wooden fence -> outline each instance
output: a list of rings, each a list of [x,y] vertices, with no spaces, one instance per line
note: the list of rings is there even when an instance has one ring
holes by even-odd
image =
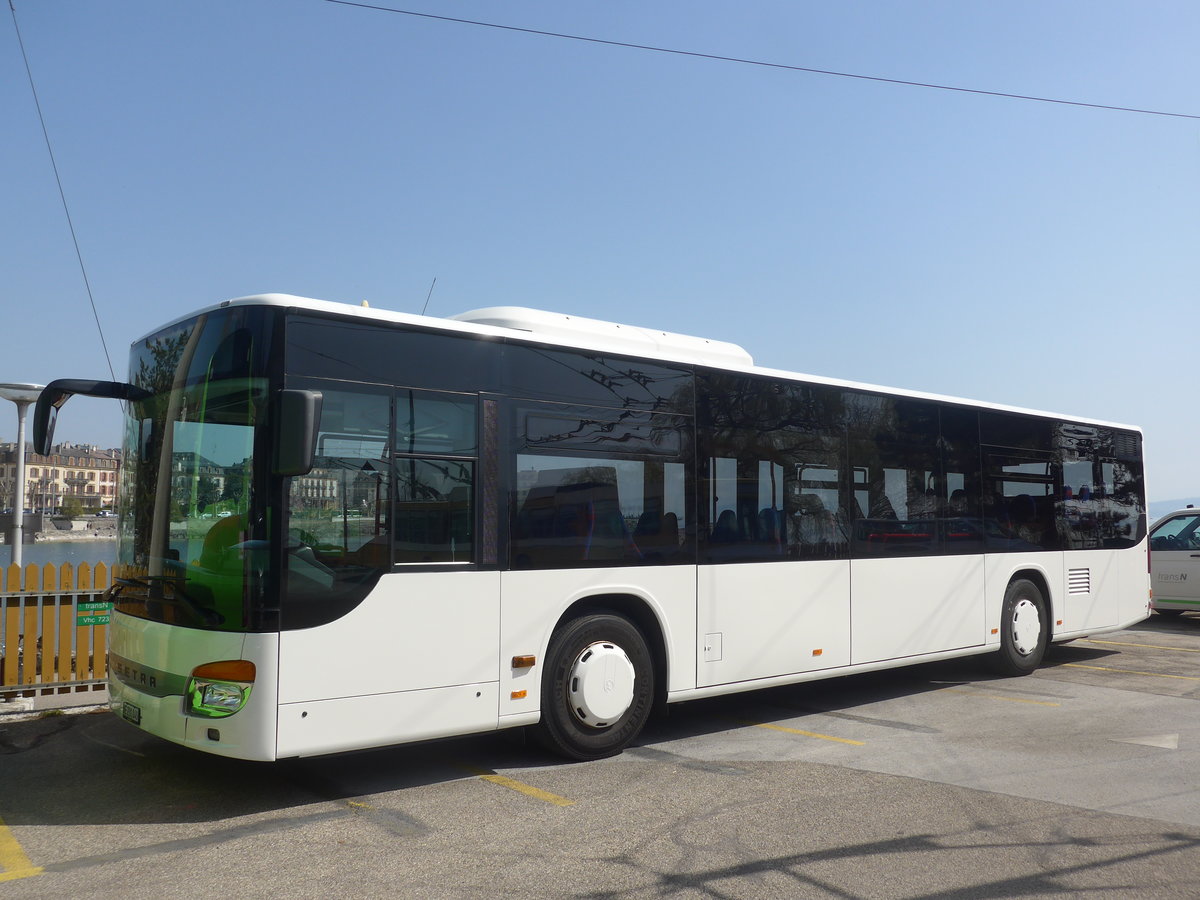
[[[108,617],[106,608],[97,608],[109,583],[110,571],[105,564],[73,566],[66,562],[59,566],[50,565],[0,568],[0,712],[6,711],[3,704],[28,698],[19,708],[46,708],[106,703]]]

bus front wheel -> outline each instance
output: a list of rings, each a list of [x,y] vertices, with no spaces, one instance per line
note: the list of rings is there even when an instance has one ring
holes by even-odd
[[[1026,675],[1035,670],[1042,662],[1049,640],[1049,621],[1045,600],[1039,587],[1028,579],[1017,579],[1010,584],[1004,598],[1000,627],[1001,645],[994,658],[995,667],[999,673],[1006,675]]]
[[[576,760],[590,760],[616,755],[639,734],[652,709],[654,694],[654,673],[649,649],[640,630],[624,617],[610,613],[595,613],[567,622],[551,637],[543,673],[541,721],[535,731],[541,743],[551,751]]]

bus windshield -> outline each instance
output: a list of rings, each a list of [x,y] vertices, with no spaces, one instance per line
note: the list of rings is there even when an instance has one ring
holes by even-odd
[[[127,404],[121,495],[123,515],[119,537],[114,599],[117,610],[137,617],[196,628],[241,631],[252,627],[251,599],[261,588],[268,561],[265,521],[252,481],[252,460],[266,405],[266,378],[256,374],[256,359],[265,353],[265,336],[258,317],[239,308],[206,314],[160,331],[133,346],[130,380],[149,395]]]

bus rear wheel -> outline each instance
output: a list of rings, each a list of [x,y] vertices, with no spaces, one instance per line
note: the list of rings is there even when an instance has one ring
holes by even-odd
[[[595,613],[567,622],[551,638],[543,674],[541,719],[535,735],[547,749],[574,760],[592,760],[618,754],[638,735],[649,716],[654,699],[654,673],[649,649],[640,630],[626,618],[612,613]]]
[[[1003,675],[1025,675],[1034,671],[1042,663],[1049,640],[1049,621],[1045,600],[1039,587],[1028,579],[1016,579],[1009,585],[1004,598],[1000,627],[1000,647],[993,659],[996,670]]]

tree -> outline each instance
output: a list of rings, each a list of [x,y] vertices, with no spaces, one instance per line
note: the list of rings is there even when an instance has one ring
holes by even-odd
[[[227,469],[224,486],[220,499],[224,501],[232,501],[236,504],[242,500],[246,492],[245,471],[243,467],[237,466],[232,466]]]
[[[221,493],[216,479],[210,476],[202,475],[199,479],[197,489],[197,510],[203,512],[211,505],[221,500]]]

